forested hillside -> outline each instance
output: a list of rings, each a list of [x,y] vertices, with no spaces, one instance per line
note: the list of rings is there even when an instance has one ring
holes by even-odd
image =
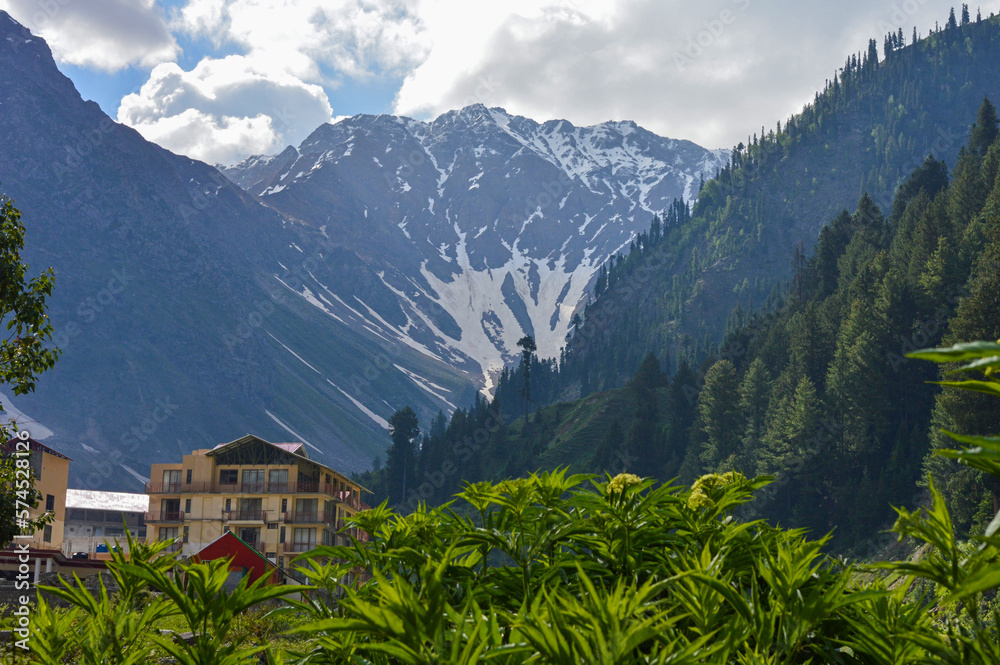
[[[900,186],[886,216],[871,195],[863,194],[853,214],[843,210],[822,230],[812,256],[799,258],[793,277],[761,313],[737,307],[731,314],[724,341],[695,366],[683,358],[669,374],[658,357],[650,352],[625,387],[546,407],[528,403],[530,418],[513,422],[511,416],[560,376],[561,366],[533,358],[505,377],[496,400],[456,412],[449,423],[442,415],[428,428],[408,476],[418,480],[404,490],[396,480],[402,461],[391,452],[387,471],[370,475],[366,480],[389,491],[394,502],[440,501],[464,480],[511,477],[532,469],[568,465],[573,471],[622,471],[689,482],[703,473],[737,469],[749,475],[768,474],[780,479],[751,509],[781,524],[809,528],[816,535],[835,529],[835,546],[846,548],[862,542],[890,519],[889,504],[910,505],[918,502],[925,470],[932,471],[962,529],[981,529],[994,513],[999,489],[976,472],[939,457],[926,462],[930,448],[944,444],[929,420],[952,431],[988,431],[1000,421],[995,406],[960,393],[936,397],[936,370],[904,359],[907,352],[942,342],[1000,337],[1000,147],[995,106],[983,99],[952,169],[930,156]],[[650,244],[614,270],[654,254],[665,242],[655,240],[662,221],[656,220],[648,236]],[[529,394],[524,391],[524,367],[530,367]]]
[[[983,97],[1000,98],[1000,18],[992,17],[946,27],[920,39],[899,32],[885,37],[881,50],[873,39],[866,53],[853,54],[802,113],[749,136],[746,144],[735,145],[729,165],[704,186],[688,221],[684,212],[666,211],[662,240],[647,248],[640,237],[635,255],[624,255],[611,262],[607,282],[567,346],[558,380],[552,382],[550,395],[537,391],[536,399],[553,401],[622,386],[647,353],[696,363],[720,340],[733,309],[758,310],[781,284],[792,276],[797,254],[810,252],[822,227],[845,208],[852,209],[865,192],[888,214],[897,186],[931,154],[952,168]]]

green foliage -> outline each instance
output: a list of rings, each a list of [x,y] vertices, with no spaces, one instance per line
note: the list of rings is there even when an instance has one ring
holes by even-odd
[[[153,646],[158,648],[182,665],[236,665],[248,662],[268,645],[243,646],[233,633],[240,628],[239,615],[263,603],[305,588],[301,586],[268,585],[265,578],[248,585],[245,577],[234,591],[228,593],[224,588],[229,572],[226,559],[203,563],[181,563],[165,552],[170,542],[143,543],[132,539],[126,529],[128,554],[123,554],[119,548],[108,548],[113,553],[107,569],[119,588],[112,596],[102,578],[93,594],[76,576],[72,582],[61,580],[61,587],[41,587],[45,592],[68,603],[71,608],[67,613],[56,610],[42,597],[32,619],[29,646],[36,661],[45,665],[72,663],[83,665],[130,665],[146,661]],[[190,643],[157,634],[156,628],[164,619],[177,616],[183,619],[183,626],[194,634]]]
[[[841,665],[905,665],[923,662],[988,665],[1000,658],[996,634],[999,615],[987,602],[1000,586],[1000,517],[994,518],[983,536],[959,542],[944,497],[932,487],[932,505],[913,512],[900,507],[895,533],[923,547],[914,558],[867,567],[890,572],[890,578],[862,580],[860,570],[822,553],[828,539],[811,540],[802,532],[739,518],[770,478],[749,479],[738,472],[701,476],[689,490],[625,473],[603,479],[559,470],[497,483],[467,484],[451,503],[402,515],[383,504],[350,517],[347,525],[368,531],[370,540],[317,548],[296,560],[311,584],[305,587],[240,586],[229,595],[223,591],[227,562],[183,564],[158,554],[167,544],[144,546],[130,541],[131,561],[116,553],[110,568],[122,591],[114,602],[102,587],[96,598],[76,584],[50,590],[74,606],[65,614],[40,605],[31,644],[37,663],[136,663],[149,657],[151,644],[184,665],[254,664],[263,649],[270,663],[305,665],[411,665],[493,663],[579,664],[834,663]],[[240,646],[241,615],[260,617],[259,604],[294,590],[307,592],[273,613],[294,612],[306,619],[290,633],[305,640],[300,647]],[[157,636],[143,640],[158,616],[179,615],[196,634],[190,646]],[[991,345],[966,345],[916,355],[974,362],[996,351]],[[963,450],[965,464],[995,463],[1000,437],[973,437],[978,447]],[[357,572],[370,573],[370,581],[358,586]],[[917,591],[930,583],[932,597]]]
[[[6,195],[0,195],[0,321],[4,322],[8,335],[0,341],[0,382],[13,386],[14,394],[24,394],[33,391],[39,374],[54,366],[59,354],[59,349],[45,347],[53,332],[46,313],[46,298],[51,296],[54,283],[54,274],[51,268],[30,280],[26,279],[28,267],[21,258],[24,242],[25,228],[20,219],[21,214]],[[0,428],[0,436],[7,436],[6,428]]]
[[[36,509],[42,498],[41,493],[34,489],[34,474],[27,456],[23,457],[0,455],[0,549],[6,548],[13,540],[15,536],[21,533],[32,533],[42,528],[55,518],[51,513],[45,513],[31,519],[27,509]]]
[[[31,280],[26,279],[28,267],[22,260],[25,230],[20,212],[6,195],[0,195],[0,320],[8,333],[0,342],[0,384],[11,385],[15,395],[33,392],[38,375],[54,366],[60,351],[46,346],[53,332],[46,313],[46,298],[51,295],[55,277],[51,268]],[[49,514],[30,520],[25,511],[26,507],[36,508],[41,497],[34,489],[34,476],[28,467],[28,458],[15,459],[3,453],[0,457],[0,549],[5,548],[19,532],[32,533],[52,520]],[[0,427],[0,443],[6,442],[10,432],[5,421]],[[19,516],[23,518],[22,527],[17,526]]]

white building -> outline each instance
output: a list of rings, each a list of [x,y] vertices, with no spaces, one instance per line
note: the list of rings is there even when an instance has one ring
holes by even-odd
[[[99,556],[106,551],[106,542],[113,544],[116,538],[125,547],[125,527],[135,539],[144,541],[146,537],[144,515],[149,505],[149,496],[144,494],[68,489],[66,493],[66,516],[62,551],[70,556],[76,553],[84,552],[92,556]]]

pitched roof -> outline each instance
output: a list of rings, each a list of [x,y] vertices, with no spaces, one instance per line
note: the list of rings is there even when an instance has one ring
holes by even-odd
[[[57,457],[72,461],[69,457],[49,447],[34,439],[29,437],[28,440],[30,450],[36,450],[53,455]],[[19,437],[13,437],[0,447],[3,452],[10,453],[17,452],[16,442],[22,441]]]
[[[304,457],[308,457],[304,444],[297,442],[293,442],[289,443],[274,443],[274,445],[283,449],[291,453],[296,453]]]
[[[311,459],[306,455],[305,446],[301,443],[273,443],[252,434],[247,434],[231,442],[219,444],[210,450],[206,455],[215,456],[222,452],[255,442],[278,448],[292,456],[311,463],[356,486],[362,491],[372,494],[374,493],[337,470]]]

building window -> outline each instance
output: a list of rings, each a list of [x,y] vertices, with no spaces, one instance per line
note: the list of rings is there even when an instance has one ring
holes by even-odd
[[[240,504],[240,513],[237,519],[250,520],[259,520],[263,519],[262,502],[262,498],[256,498],[252,499],[241,499]]]
[[[190,485],[192,481],[192,471],[193,470],[189,469],[186,472],[186,484]]]
[[[159,541],[167,541],[176,539],[178,536],[178,527],[161,527],[159,530]]]
[[[45,510],[48,512],[54,512],[55,496],[47,493],[46,498],[46,506]]]
[[[191,500],[190,498],[185,500],[185,513],[191,514]]]
[[[182,542],[186,544],[187,543],[189,542],[189,527],[184,525],[183,529]]]
[[[225,509],[226,513],[231,511],[232,499],[230,498],[226,498],[225,501]]]
[[[270,469],[268,475],[268,481],[269,487],[268,491],[277,493],[287,491],[288,481],[288,469]]]
[[[265,473],[263,469],[248,469],[243,471],[242,484],[242,491],[247,492],[263,492],[265,488]]]
[[[223,527],[223,533],[229,533],[230,531],[230,527],[227,525]]]
[[[299,552],[307,551],[316,547],[316,530],[311,528],[294,528],[294,551]]]
[[[282,526],[281,526],[279,530],[279,543],[283,544],[286,540],[286,527]]]
[[[163,481],[163,492],[179,492],[181,481],[181,470],[164,470],[162,479]]]
[[[288,508],[287,507],[287,498],[282,498],[281,501],[281,512],[283,513],[287,513]]]
[[[240,531],[239,536],[246,544],[259,551],[261,546],[260,535],[260,528],[247,528],[241,528]]]
[[[52,538],[52,529],[51,525],[45,525],[43,531],[43,541],[47,543],[51,542]]]
[[[296,499],[295,518],[298,521],[315,521],[318,517],[317,513],[318,509],[318,500],[314,498],[312,499]]]
[[[238,481],[238,471],[234,469],[224,469],[219,471],[219,485],[235,485]]]

